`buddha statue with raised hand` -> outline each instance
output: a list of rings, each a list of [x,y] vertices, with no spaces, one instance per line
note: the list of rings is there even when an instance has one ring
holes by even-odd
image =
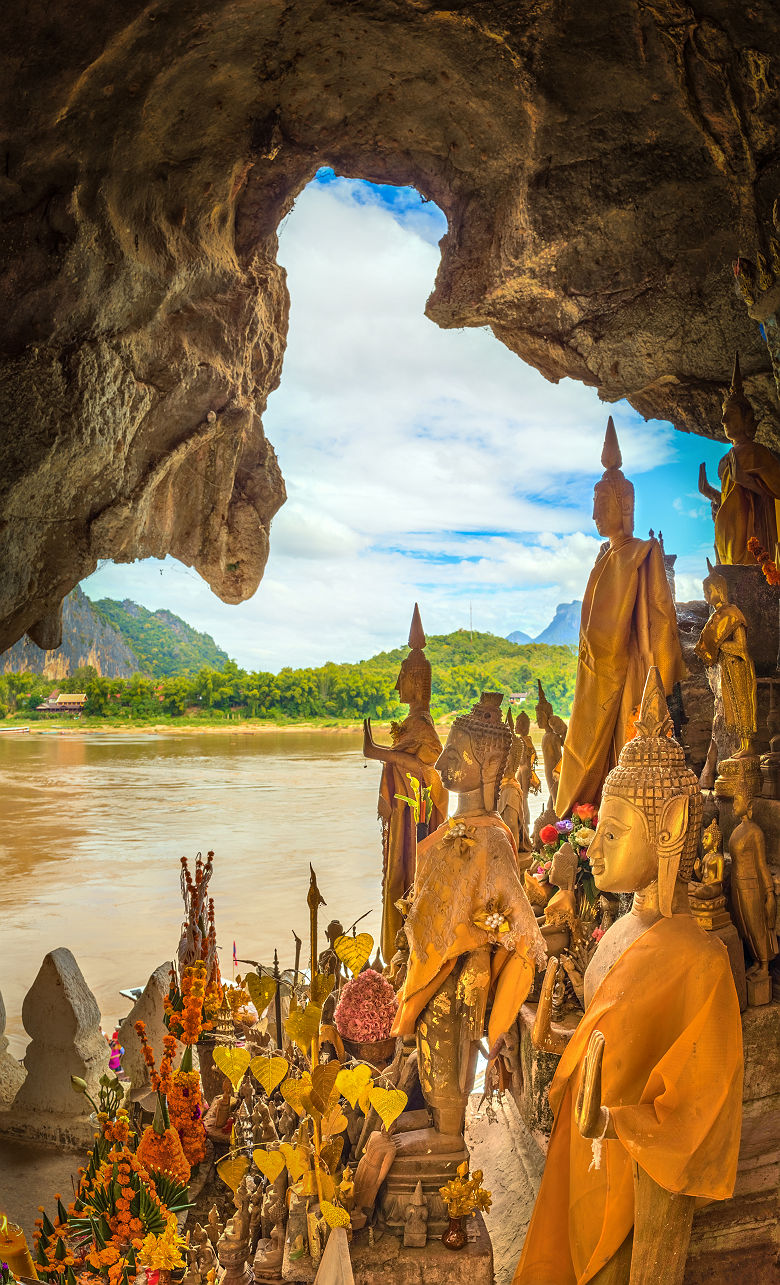
[[[616,920],[602,937],[585,974],[585,1014],[563,1052],[549,1096],[555,1119],[543,1177],[514,1285],[678,1285],[683,1279],[695,1199],[723,1200],[733,1193],[740,1139],[743,1065],[740,1013],[726,948],[696,924],[688,905],[688,886],[697,853],[702,807],[700,788],[674,738],[660,674],[650,669],[633,740],[628,741],[605,782],[597,829],[588,854],[597,888],[608,893],[634,892],[632,911]],[[550,961],[533,1040],[539,1047],[552,1048],[549,1010],[555,967]]]
[[[394,956],[396,936],[403,919],[396,905],[411,885],[414,877],[417,838],[414,816],[405,798],[412,797],[410,777],[418,782],[418,788],[430,790],[430,815],[426,818],[429,832],[438,827],[447,815],[448,797],[434,764],[443,750],[430,713],[431,683],[431,666],[424,653],[426,641],[417,604],[415,604],[409,635],[410,652],[402,662],[396,686],[400,701],[409,706],[409,714],[400,724],[391,724],[392,746],[378,745],[373,739],[370,720],[364,720],[364,756],[383,763],[378,803],[378,813],[382,828],[383,864],[383,897],[381,939],[381,955],[387,964]]]
[[[601,457],[605,472],[594,488],[593,518],[599,534],[607,537],[588,580],[583,601],[574,702],[563,751],[555,809],[559,818],[566,818],[577,803],[598,804],[603,782],[609,770],[616,764],[621,747],[632,734],[632,718],[640,702],[648,668],[657,666],[667,695],[685,674],[673,599],[666,575],[662,549],[656,539],[642,540],[633,536],[634,489],[621,470],[622,458],[614,426],[610,416]]]
[[[491,1004],[487,1033],[492,1056],[496,1055],[532,985],[536,969],[546,957],[543,941],[522,885],[513,836],[496,812],[498,794],[512,740],[510,729],[501,719],[501,695],[486,692],[468,715],[456,718],[437,766],[445,786],[459,794],[455,815],[419,845],[413,893],[405,927],[410,946],[408,970],[393,1031],[400,1035],[417,1035],[420,1083],[440,1135],[461,1135],[467,1100],[473,1084],[478,1044],[485,1033],[487,1007]]]

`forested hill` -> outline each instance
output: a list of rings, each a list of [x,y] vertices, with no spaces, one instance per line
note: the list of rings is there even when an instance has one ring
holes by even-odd
[[[153,612],[129,600],[119,601],[106,598],[92,603],[94,614],[114,628],[128,644],[138,661],[137,670],[153,677],[164,677],[196,671],[203,667],[221,671],[229,659],[228,654],[218,647],[211,636],[197,631],[172,612],[162,609]]]

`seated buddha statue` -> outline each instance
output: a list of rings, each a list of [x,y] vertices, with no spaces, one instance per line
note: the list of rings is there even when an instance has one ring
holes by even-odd
[[[702,796],[695,776],[686,766],[683,748],[674,740],[661,675],[650,669],[633,737],[605,781],[597,829],[588,855],[597,888],[608,893],[633,893],[632,910],[615,921],[601,938],[585,973],[585,1014],[562,1053],[549,1096],[555,1119],[543,1176],[514,1285],[678,1285],[682,1283],[696,1198],[721,1201],[733,1194],[741,1130],[743,1062],[740,1013],[726,948],[714,935],[703,932],[691,915],[687,897],[701,826]],[[533,1036],[536,1046],[551,1047],[550,1009],[556,966],[550,961]]]
[[[775,558],[780,512],[780,460],[771,450],[754,440],[757,428],[753,408],[744,393],[737,353],[731,386],[723,403],[722,422],[726,436],[733,446],[719,462],[720,490],[709,484],[704,463],[700,466],[699,489],[712,503],[715,522],[715,545],[718,563],[725,565],[743,564],[755,567],[756,561],[747,544],[753,536]]]
[[[593,518],[600,534],[609,538],[599,554],[586,586],[582,609],[579,653],[573,707],[564,747],[555,810],[559,818],[566,818],[577,803],[598,804],[603,782],[629,736],[634,712],[639,705],[648,668],[657,666],[667,694],[685,674],[673,600],[667,579],[661,547],[656,539],[641,540],[633,536],[634,490],[620,469],[622,459],[613,422],[610,416],[601,459],[606,471],[594,490]]]
[[[383,888],[381,954],[386,963],[393,957],[397,932],[402,926],[402,917],[396,905],[414,880],[417,836],[413,812],[403,798],[411,796],[410,776],[419,781],[419,787],[430,789],[430,814],[426,819],[429,832],[437,828],[447,816],[448,797],[434,764],[443,750],[430,713],[431,683],[431,666],[424,653],[426,641],[416,603],[409,634],[410,652],[402,663],[396,686],[400,701],[409,706],[409,713],[402,723],[391,725],[392,747],[374,743],[369,719],[364,722],[364,756],[383,762],[377,811],[382,825],[383,862]]]
[[[485,1033],[487,1007],[491,1005],[486,1032],[493,1057],[533,984],[536,968],[545,958],[544,944],[521,882],[514,839],[496,811],[498,793],[512,741],[511,731],[501,718],[501,695],[485,692],[469,714],[455,719],[437,767],[445,787],[458,793],[458,803],[452,819],[419,844],[412,899],[405,926],[411,950],[406,977],[392,1033],[417,1037],[420,1082],[438,1133],[450,1137],[462,1134],[467,1099],[473,1085],[478,1045]]]

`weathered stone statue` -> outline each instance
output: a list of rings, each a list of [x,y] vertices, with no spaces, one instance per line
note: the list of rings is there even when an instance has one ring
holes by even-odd
[[[568,731],[565,721],[556,715],[551,704],[546,697],[540,680],[537,680],[538,688],[538,702],[536,708],[536,722],[543,734],[541,749],[546,781],[549,794],[548,805],[555,806],[561,765],[563,745]]]
[[[780,512],[780,461],[772,451],[755,441],[756,423],[753,409],[743,390],[738,354],[736,353],[732,383],[723,405],[722,422],[726,437],[733,443],[732,448],[719,462],[720,490],[709,484],[704,463],[700,466],[699,491],[712,502],[715,522],[715,545],[718,562],[723,565],[745,564],[755,566],[755,558],[748,548],[748,541],[754,536],[774,557],[778,539],[778,516]]]
[[[415,604],[409,637],[410,654],[402,662],[396,686],[401,702],[409,706],[409,715],[400,725],[392,724],[393,746],[389,747],[378,745],[373,741],[369,719],[364,722],[364,756],[383,762],[378,808],[383,838],[383,913],[381,935],[381,950],[384,961],[392,959],[396,934],[403,921],[395,904],[412,884],[415,870],[416,838],[415,822],[410,807],[395,796],[410,796],[409,773],[432,792],[429,832],[439,826],[446,816],[448,803],[446,792],[434,764],[443,750],[430,714],[431,666],[424,654],[426,641],[417,604]]]
[[[484,1033],[487,1002],[493,997],[487,1037],[493,1052],[515,1018],[532,984],[536,967],[545,957],[543,942],[520,878],[514,841],[496,811],[497,793],[513,738],[500,716],[501,694],[485,693],[469,715],[456,718],[437,766],[445,786],[459,793],[455,816],[419,845],[413,899],[405,926],[410,945],[409,967],[393,1031],[400,1035],[417,1034],[420,1083],[439,1133],[460,1136],[475,1069],[477,1046]]]
[[[506,723],[512,735],[512,742],[508,759],[500,785],[497,809],[500,816],[511,832],[519,854],[529,853],[531,849],[529,830],[526,824],[527,800],[518,776],[523,767],[530,768],[527,746],[523,737],[515,734],[514,723],[511,710],[507,710]],[[530,862],[524,855],[520,863],[522,869]]]
[[[588,854],[598,889],[633,894],[632,910],[616,920],[600,940],[585,976],[586,1011],[563,1053],[549,1096],[555,1119],[543,1177],[515,1284],[675,1285],[682,1282],[696,1198],[722,1200],[732,1195],[740,1143],[743,1065],[740,1015],[726,950],[713,935],[702,932],[689,913],[688,892],[700,832],[702,797],[679,744],[673,738],[661,675],[653,668],[648,676],[634,738],[623,747],[618,764],[605,781],[597,831]],[[548,1013],[534,1039],[550,1038],[550,996],[556,968],[551,960],[539,1011]]]
[[[539,794],[541,790],[541,783],[536,770],[536,765],[538,756],[530,732],[530,717],[526,710],[520,710],[515,719],[514,734],[523,741],[526,751],[525,755],[521,758],[517,773],[517,778],[523,794],[524,802],[524,817],[526,833],[529,837],[529,847],[534,847],[531,838],[531,824],[529,798],[531,794]]]
[[[766,849],[763,831],[752,818],[752,801],[746,791],[738,787],[733,800],[734,814],[741,819],[732,832],[729,842],[731,861],[731,898],[734,918],[738,930],[755,962],[746,972],[748,1003],[753,1006],[769,1003],[772,998],[768,964],[778,953],[778,940],[776,931],[777,905],[773,882],[766,858]]]
[[[576,903],[575,886],[579,858],[567,841],[554,853],[548,881],[557,889],[545,906],[542,932],[547,946],[548,956],[557,955],[569,945],[578,920]]]
[[[593,518],[600,534],[608,537],[609,543],[602,547],[586,587],[582,610],[579,655],[574,702],[565,744],[555,810],[559,817],[566,817],[577,803],[597,804],[606,774],[615,763],[630,732],[632,720],[641,698],[645,677],[651,665],[658,667],[665,690],[669,694],[685,672],[678,635],[675,610],[660,546],[655,539],[641,540],[633,536],[634,490],[621,471],[622,460],[613,421],[609,418],[602,456],[605,471],[594,492]]]
[[[739,749],[730,757],[738,759],[752,757],[757,723],[757,688],[755,668],[748,649],[745,616],[737,606],[730,603],[725,579],[714,569],[708,560],[708,574],[703,583],[705,597],[711,608],[711,613],[695,646],[695,652],[709,668],[717,666],[715,698],[721,703],[724,726],[739,742]],[[707,788],[714,773],[717,748],[713,739],[702,776],[702,788]]]

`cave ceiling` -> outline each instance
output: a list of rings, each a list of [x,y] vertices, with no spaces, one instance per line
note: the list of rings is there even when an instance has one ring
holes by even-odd
[[[734,285],[735,256],[765,251],[779,180],[780,13],[772,0],[743,2],[466,0],[437,6],[424,0],[121,0],[12,0],[5,10],[2,94],[0,389],[0,648],[25,634],[51,646],[62,597],[104,557],[119,561],[170,554],[196,568],[223,601],[237,603],[254,593],[266,563],[270,520],[285,498],[284,482],[261,422],[268,395],[280,381],[288,317],[286,278],[276,259],[278,225],[302,188],[324,164],[345,175],[415,187],[444,210],[449,226],[426,311],[442,327],[490,326],[498,340],[553,381],[568,376],[594,386],[607,402],[625,397],[645,416],[671,420],[682,431],[720,436],[719,405],[737,347],[766,443],[780,445],[767,350]]]

